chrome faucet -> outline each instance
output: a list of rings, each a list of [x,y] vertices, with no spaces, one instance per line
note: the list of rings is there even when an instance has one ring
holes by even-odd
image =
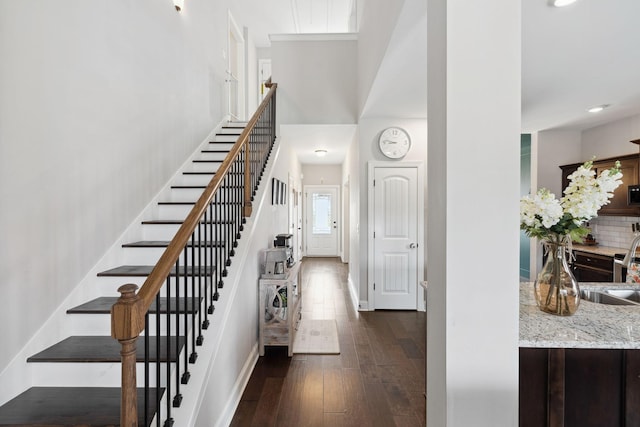
[[[632,242],[629,250],[624,258],[621,263],[624,266],[628,268],[635,257],[635,253],[637,248],[640,244],[640,224],[637,223],[633,224],[632,222],[632,230],[635,236]]]

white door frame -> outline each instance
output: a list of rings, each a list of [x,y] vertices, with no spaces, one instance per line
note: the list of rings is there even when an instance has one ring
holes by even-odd
[[[368,233],[367,244],[368,248],[367,271],[368,280],[367,305],[367,309],[371,311],[375,310],[375,303],[374,280],[375,275],[374,266],[374,241],[373,237],[374,229],[374,187],[373,183],[376,168],[417,168],[417,187],[418,191],[417,210],[417,282],[415,285],[417,288],[417,304],[418,310],[425,311],[424,294],[423,286],[419,286],[419,282],[424,281],[424,266],[425,262],[424,255],[425,244],[424,237],[424,166],[423,162],[404,162],[370,161],[368,164],[368,174],[367,178],[368,194]]]
[[[271,77],[271,72],[269,76],[263,75],[264,71],[267,67],[271,69],[271,58],[262,58],[258,60],[258,105],[260,104],[268,92],[270,88],[266,88],[264,85],[267,79]]]
[[[246,45],[243,33],[235,21],[229,9],[228,12],[227,50],[227,67],[225,79],[227,90],[227,112],[229,116],[229,121],[245,120],[245,71],[246,67],[245,60],[245,55]],[[236,96],[237,110],[237,116],[234,116],[232,111],[232,103],[231,99],[233,95],[232,86],[234,82],[237,86]],[[232,70],[235,65],[231,63],[233,58],[236,58],[237,75],[233,74]],[[233,43],[232,36],[235,40],[237,46],[232,46]],[[232,56],[232,49],[237,51]]]
[[[342,222],[341,213],[341,190],[340,185],[304,185],[304,225],[303,229],[304,241],[304,246],[305,256],[308,252],[309,233],[311,228],[308,222],[309,210],[308,211],[309,203],[309,197],[308,197],[310,190],[321,188],[330,188],[336,190],[336,197],[334,201],[336,205],[335,207],[336,227],[336,251],[334,256],[340,256],[339,250],[340,246],[339,242],[341,233]]]

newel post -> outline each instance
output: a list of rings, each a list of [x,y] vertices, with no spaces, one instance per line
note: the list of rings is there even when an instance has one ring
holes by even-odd
[[[120,426],[125,427],[138,427],[137,400],[136,361],[136,342],[140,332],[144,329],[141,313],[140,305],[142,301],[136,293],[138,286],[134,284],[125,284],[118,289],[121,295],[117,302],[111,307],[111,335],[121,343],[122,382],[121,387],[121,405]]]
[[[250,144],[248,139],[244,147],[245,153],[244,180],[244,207],[243,214],[245,218],[250,217],[252,212],[252,196],[251,175],[250,148],[249,150]]]

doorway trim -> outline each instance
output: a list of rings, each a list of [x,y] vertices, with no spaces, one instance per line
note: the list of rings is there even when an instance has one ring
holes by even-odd
[[[375,311],[375,303],[374,280],[375,275],[374,266],[374,213],[375,209],[374,202],[374,180],[376,168],[413,168],[417,169],[417,189],[418,194],[417,207],[417,240],[418,244],[417,251],[417,282],[415,285],[417,288],[417,311],[424,311],[425,307],[424,288],[418,284],[424,280],[424,267],[425,263],[424,254],[425,247],[424,228],[425,213],[424,194],[425,185],[424,178],[424,162],[411,162],[411,161],[395,163],[383,161],[369,161],[368,166],[367,184],[368,190],[367,213],[368,211],[367,232],[367,310],[371,311]]]
[[[226,55],[227,59],[225,75],[225,79],[227,94],[227,107],[228,121],[234,121],[245,120],[245,82],[245,72],[246,66],[245,61],[246,45],[243,33],[233,17],[230,10],[228,10],[228,19],[227,38]],[[232,90],[234,83],[236,86],[236,90]],[[235,112],[233,107],[235,103]]]
[[[303,224],[304,222],[303,230],[304,248],[305,256],[308,255],[309,234],[310,232],[311,226],[308,221],[309,215],[309,194],[311,190],[322,188],[329,188],[336,191],[335,202],[337,206],[335,206],[336,230],[336,243],[335,254],[330,256],[340,257],[340,239],[342,226],[341,209],[341,190],[340,185],[334,185],[326,184],[319,185],[311,184],[309,185],[304,185],[304,203]]]

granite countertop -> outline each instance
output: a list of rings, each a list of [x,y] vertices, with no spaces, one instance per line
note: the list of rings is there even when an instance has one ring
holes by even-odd
[[[613,257],[616,254],[626,254],[629,250],[629,248],[620,248],[604,246],[594,245],[573,244],[572,246],[573,250],[590,253]]]
[[[581,300],[578,310],[573,316],[564,317],[551,315],[538,310],[533,294],[533,282],[521,282],[520,287],[520,347],[559,348],[640,349],[640,306],[618,306],[595,303],[585,300]],[[608,283],[588,282],[579,284],[581,289],[590,290],[596,290],[614,287],[640,289],[640,286],[623,283]]]

